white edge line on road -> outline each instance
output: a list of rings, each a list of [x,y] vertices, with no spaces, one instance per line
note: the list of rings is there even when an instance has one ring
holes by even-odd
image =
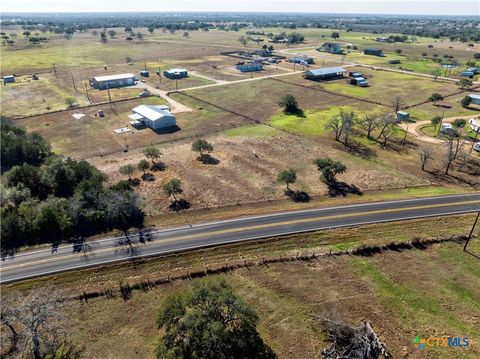
[[[245,242],[253,240],[263,239],[294,234],[308,233],[318,231],[340,228],[350,227],[373,224],[382,223],[395,222],[415,219],[435,217],[476,212],[476,210],[465,210],[463,211],[459,211],[440,214],[430,214],[419,216],[411,216],[392,219],[388,219],[373,221],[368,221],[358,222],[333,226],[324,226],[310,229],[299,232],[297,231],[287,231],[267,237],[265,236],[256,236],[235,240],[218,242],[210,244],[206,244],[202,245],[185,247],[167,251],[159,251],[151,253],[139,255],[132,258],[121,258],[100,262],[65,268],[57,271],[48,271],[34,274],[11,278],[4,281],[0,277],[0,284],[7,284],[13,282],[57,273],[61,273],[77,269],[83,269],[96,267],[100,267],[111,264],[119,264],[123,262],[128,262],[137,259],[153,257],[160,257],[184,252],[229,244],[235,244],[241,242]]]

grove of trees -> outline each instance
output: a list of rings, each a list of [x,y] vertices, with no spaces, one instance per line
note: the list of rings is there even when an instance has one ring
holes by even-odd
[[[115,228],[123,230],[131,226],[142,225],[144,215],[140,207],[140,199],[128,184],[115,184],[111,186],[106,185],[107,176],[87,162],[53,154],[48,144],[39,134],[29,134],[24,130],[2,122],[2,164],[3,180],[1,213],[2,247],[2,255],[11,254],[18,248],[25,245],[33,245],[41,243],[59,243],[77,236],[85,236]]]

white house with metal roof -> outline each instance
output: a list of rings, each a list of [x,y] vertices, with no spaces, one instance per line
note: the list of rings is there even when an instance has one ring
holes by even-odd
[[[306,71],[303,73],[303,77],[307,79],[316,80],[331,80],[343,78],[345,74],[345,69],[342,67],[326,67],[324,68],[314,69]]]
[[[133,114],[129,115],[130,120],[131,118],[130,124],[134,126],[140,126],[144,125],[154,130],[160,130],[176,126],[176,119],[175,115],[170,112],[170,107],[163,105],[158,105],[154,106],[150,105],[141,105],[132,109]]]
[[[90,83],[93,88],[99,89],[103,89],[120,87],[131,86],[135,85],[136,81],[138,80],[135,74],[129,73],[125,73],[123,74],[119,74],[102,76],[98,76],[91,79]]]

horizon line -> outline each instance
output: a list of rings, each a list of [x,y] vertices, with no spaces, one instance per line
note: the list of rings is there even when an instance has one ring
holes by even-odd
[[[5,15],[30,14],[30,15],[61,14],[89,14],[93,15],[98,14],[122,14],[135,13],[154,14],[158,13],[167,14],[176,14],[180,13],[187,14],[287,14],[310,15],[308,14],[317,15],[347,15],[351,16],[360,15],[407,16],[415,17],[424,16],[447,17],[478,17],[478,15],[452,14],[440,14],[424,13],[418,14],[396,13],[390,13],[352,12],[348,13],[336,12],[317,12],[313,11],[307,12],[286,12],[264,11],[210,11],[206,10],[188,11],[179,10],[177,11],[167,11],[157,10],[153,11],[145,10],[131,10],[119,11],[98,11],[94,12],[88,11],[14,11],[5,11],[0,13],[0,19]]]

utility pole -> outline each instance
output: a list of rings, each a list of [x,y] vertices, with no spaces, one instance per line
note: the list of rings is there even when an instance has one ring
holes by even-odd
[[[442,127],[444,117],[445,111],[442,112],[442,117],[440,121],[439,128],[438,133],[437,131],[437,136],[439,135]]]
[[[405,147],[407,135],[410,124],[409,122],[407,125],[406,131],[405,129],[405,134],[403,139],[402,148],[404,148]]]
[[[107,82],[107,91],[109,99],[109,101],[110,109],[113,110],[112,105],[112,101],[109,89],[109,86]]]
[[[52,64],[54,72],[56,78],[58,79],[58,77],[56,69],[55,64]]]
[[[145,60],[144,66],[144,70],[147,71],[147,67],[146,62]]]
[[[175,79],[176,90],[178,90],[178,79]]]
[[[71,73],[71,77],[73,86],[76,92],[78,93],[78,91],[76,87],[74,78],[73,73],[72,71]]]
[[[86,95],[87,98],[90,103],[91,105],[92,103],[92,101],[89,96],[87,83],[84,83]]]
[[[473,141],[472,145],[469,152],[471,153],[474,147],[478,137],[480,130],[480,124],[477,128],[475,135],[475,137]]]
[[[480,215],[480,211],[479,211],[476,218],[474,222],[471,230],[468,237],[463,249],[466,251],[466,249],[473,234],[473,232],[479,219]]]

